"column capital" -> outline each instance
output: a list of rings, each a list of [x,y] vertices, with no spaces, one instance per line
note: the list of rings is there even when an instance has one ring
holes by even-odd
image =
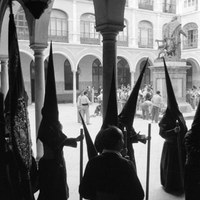
[[[34,44],[30,44],[30,48],[36,52],[36,51],[40,52],[44,50],[46,47],[47,49],[48,44],[46,42],[45,44],[41,43],[32,43]]]

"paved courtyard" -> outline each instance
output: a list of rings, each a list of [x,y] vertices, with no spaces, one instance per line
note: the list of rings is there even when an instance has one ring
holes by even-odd
[[[150,167],[149,195],[149,200],[184,200],[184,196],[179,197],[171,195],[165,192],[160,184],[160,168],[159,170],[161,151],[162,151],[163,139],[159,136],[158,131],[158,124],[154,123],[151,123],[151,144]],[[67,172],[67,179],[70,191],[70,195],[69,200],[79,200],[78,188],[80,177],[79,179],[80,147],[79,143],[77,147],[78,148],[64,147],[64,153],[66,162]],[[59,118],[63,126],[63,132],[69,137],[76,137],[80,134],[80,130],[81,126],[77,121],[77,111],[76,107],[71,104],[59,104]],[[147,144],[138,143],[133,145],[135,150],[135,155],[136,159],[138,176],[140,180],[145,192],[146,184]],[[99,115],[95,117],[91,117],[91,125],[87,126],[93,141],[102,124],[102,119]],[[151,121],[144,120],[138,117],[134,119],[134,127],[136,131],[142,134],[148,134],[148,125]],[[31,126],[31,130],[33,145],[33,151],[36,152],[35,139],[35,117],[34,104],[29,107],[29,113]],[[85,141],[84,142],[84,153],[83,157],[84,163],[83,170],[88,159],[87,156]],[[93,115],[94,111],[97,104],[90,105],[90,114]],[[188,128],[190,128],[192,122],[191,118],[186,120]],[[37,193],[34,195],[37,196]]]

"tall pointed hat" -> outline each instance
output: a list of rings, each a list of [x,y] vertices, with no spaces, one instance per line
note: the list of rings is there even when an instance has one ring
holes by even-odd
[[[59,114],[57,100],[56,91],[56,87],[54,71],[53,55],[52,50],[52,43],[51,41],[50,48],[49,58],[47,72],[46,86],[44,103],[41,113],[42,111],[42,117],[43,117],[39,127],[38,133],[38,137],[42,142],[46,144],[52,149],[56,150],[61,147],[61,146],[63,142],[67,137],[62,131],[61,125],[59,121]]]
[[[80,118],[82,123],[85,136],[86,144],[87,148],[88,158],[89,160],[94,157],[98,154],[93,142],[91,138],[88,130],[84,120],[80,112],[79,111]]]
[[[116,87],[115,74],[115,69],[113,66],[113,70],[111,82],[110,91],[109,95],[107,108],[106,113],[104,118],[103,123],[100,130],[97,135],[95,139],[95,146],[98,152],[101,153],[103,149],[103,146],[101,141],[102,135],[102,131],[107,128],[111,125],[118,126],[118,118],[117,101]]]
[[[148,58],[147,58],[144,66],[136,83],[131,93],[129,98],[123,108],[121,112],[118,117],[119,123],[121,125],[125,127],[132,127],[135,114],[136,110],[137,103],[139,90],[140,88],[144,73],[146,69],[146,67],[148,63]]]
[[[52,41],[50,45],[50,50],[48,64],[47,73],[46,84],[45,93],[44,104],[42,110],[42,114],[43,118],[50,120],[57,121],[59,120],[59,116],[57,100],[56,91],[55,79],[54,70],[53,56],[52,49]]]
[[[167,96],[167,105],[168,109],[172,111],[177,114],[179,114],[180,113],[178,105],[176,99],[172,85],[169,75],[168,71],[164,57],[163,58],[164,65],[165,75],[166,82]]]
[[[118,117],[117,103],[117,99],[116,88],[115,67],[113,67],[112,77],[111,82],[110,91],[108,101],[107,108],[103,122],[101,129],[105,129],[106,128],[110,125],[113,125],[118,126],[118,119],[117,115]]]

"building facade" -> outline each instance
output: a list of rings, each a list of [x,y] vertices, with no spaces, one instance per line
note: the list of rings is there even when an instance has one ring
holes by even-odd
[[[124,22],[125,27],[123,31],[118,34],[117,41],[117,86],[125,85],[129,85],[133,86],[138,77],[147,57],[149,58],[149,66],[154,65],[154,61],[158,56],[158,44],[155,40],[162,40],[163,30],[164,25],[170,21],[173,16],[177,16],[182,25],[183,29],[187,36],[182,38],[182,59],[187,60],[187,65],[192,66],[187,70],[186,77],[186,88],[189,89],[194,85],[200,87],[200,25],[200,3],[196,0],[127,0],[125,9]],[[49,20],[47,20],[48,26],[48,30],[44,30],[44,27],[40,27],[40,35],[48,33],[48,42],[53,41],[53,49],[55,73],[57,93],[59,102],[71,102],[76,103],[76,96],[88,86],[93,87],[96,92],[102,84],[102,36],[95,30],[95,20],[93,0],[55,0],[53,4]],[[33,51],[30,47],[30,27],[28,27],[26,16],[22,6],[16,1],[14,10],[18,36],[22,67],[24,80],[30,103],[35,102],[35,68]],[[7,34],[6,29],[2,26],[0,42],[1,74],[3,73],[2,66],[5,65],[4,58],[6,55],[5,50],[6,44],[3,36]],[[152,78],[150,66],[146,71],[142,85],[147,84],[152,84]],[[44,51],[44,65],[46,69],[49,53],[49,45]]]

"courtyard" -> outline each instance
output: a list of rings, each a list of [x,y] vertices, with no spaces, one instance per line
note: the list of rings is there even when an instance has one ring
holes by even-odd
[[[160,181],[160,158],[162,150],[163,142],[164,141],[159,135],[158,124],[145,120],[144,120],[138,116],[135,117],[133,125],[136,131],[142,134],[148,135],[148,124],[151,123],[151,140],[150,161],[149,193],[149,200],[184,200],[184,196],[174,196],[167,193],[163,190]],[[78,188],[80,179],[80,144],[78,144],[77,148],[64,147],[64,154],[66,163],[67,173],[67,180],[70,192],[69,200],[78,200],[79,198]],[[63,132],[69,137],[76,137],[80,134],[81,124],[77,123],[77,108],[72,104],[59,104],[59,119],[63,126]],[[135,152],[136,161],[137,169],[138,176],[142,184],[143,188],[146,194],[146,181],[147,159],[147,144],[139,143],[133,144]],[[101,116],[98,116],[90,118],[91,125],[87,126],[92,139],[94,140],[97,133],[99,131],[102,124],[102,120]],[[29,106],[29,112],[31,127],[31,131],[33,146],[33,150],[35,154],[36,151],[35,138],[35,108],[33,104]],[[83,170],[88,160],[86,146],[84,139],[83,144],[84,153],[83,151]],[[188,129],[190,128],[192,121],[192,117],[194,114],[194,110],[192,113],[186,114],[186,121]],[[94,111],[97,105],[96,102],[90,106],[90,115],[94,114]],[[37,198],[38,193],[34,194]]]

